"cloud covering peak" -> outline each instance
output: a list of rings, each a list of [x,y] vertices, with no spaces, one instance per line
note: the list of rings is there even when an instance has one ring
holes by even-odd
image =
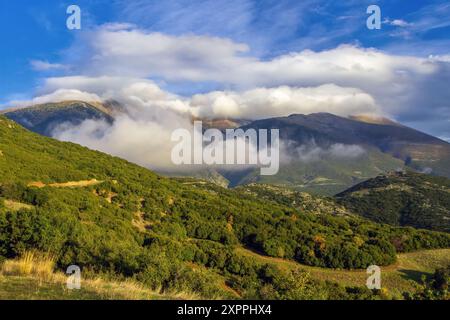
[[[63,74],[44,79],[37,91],[38,97],[32,102],[78,96],[84,99],[116,99],[131,106],[138,105],[150,108],[175,110],[180,113],[212,118],[223,117],[254,119],[288,115],[294,113],[331,112],[339,115],[364,114],[384,115],[439,136],[450,136],[450,129],[444,129],[448,125],[450,92],[445,86],[450,80],[450,63],[445,55],[422,57],[394,54],[371,48],[364,48],[354,45],[340,45],[334,48],[318,51],[309,50],[295,51],[263,59],[255,55],[250,46],[227,38],[193,34],[175,35],[153,32],[131,24],[115,23],[95,27],[82,32],[68,51],[78,54],[68,54],[63,63],[49,63],[45,66],[67,65],[71,67],[59,71]],[[198,84],[202,89],[200,93],[181,95],[171,92],[173,88],[186,87],[195,88]],[[432,131],[439,127],[439,132]]]

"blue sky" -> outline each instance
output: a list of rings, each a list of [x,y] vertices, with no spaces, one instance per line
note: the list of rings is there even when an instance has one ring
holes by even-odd
[[[48,61],[58,60],[73,40],[76,31],[67,30],[65,23],[68,15],[64,12],[69,4],[78,4],[82,10],[83,29],[110,22],[129,22],[151,30],[177,35],[191,33],[225,37],[249,44],[253,53],[264,58],[292,51],[305,49],[320,50],[334,47],[342,43],[356,43],[366,47],[374,47],[393,52],[401,52],[415,55],[444,54],[450,51],[450,28],[449,9],[441,13],[431,10],[446,2],[440,1],[356,1],[248,1],[244,0],[190,1],[114,1],[106,0],[72,1],[43,0],[39,1],[18,0],[16,1],[0,1],[0,28],[4,45],[1,53],[0,102],[4,103],[12,97],[31,94],[30,89],[37,85],[41,74],[30,67],[30,59],[40,59]],[[411,29],[411,34],[407,36],[400,33],[402,28],[384,24],[381,30],[369,31],[365,26],[367,6],[374,3],[379,5],[382,10],[382,19],[400,19],[410,23],[418,23],[422,21],[427,27],[422,30]],[[430,12],[429,23],[425,22],[427,16],[422,16],[420,12]]]
[[[222,39],[216,50],[231,50],[230,58],[225,52],[222,61],[233,61],[229,65],[242,64],[241,56],[247,57],[245,67],[257,61],[261,64],[267,61],[275,63],[280,57],[309,50],[319,53],[347,45],[363,49],[375,48],[397,62],[402,56],[398,72],[413,73],[417,71],[423,78],[410,84],[409,90],[426,90],[428,82],[438,89],[443,79],[448,79],[448,56],[450,52],[450,4],[446,1],[352,1],[307,0],[303,1],[197,0],[175,0],[159,1],[147,0],[35,1],[23,0],[9,1],[1,0],[0,5],[0,29],[2,44],[0,55],[0,105],[6,105],[15,100],[26,100],[49,90],[47,80],[54,77],[123,75],[153,80],[166,91],[184,96],[216,90],[248,90],[252,87],[288,85],[296,87],[317,86],[328,84],[358,88],[371,95],[378,104],[385,105],[387,100],[376,87],[363,86],[358,87],[355,83],[334,78],[321,78],[310,81],[288,78],[272,83],[243,84],[235,79],[246,75],[240,75],[231,79],[211,76],[197,75],[196,71],[214,74],[212,66],[199,60],[206,57],[197,51],[184,55],[180,54],[168,62],[177,64],[186,71],[180,76],[174,74],[176,70],[161,70],[156,66],[149,67],[146,73],[135,72],[145,64],[135,65],[115,57],[110,61],[90,61],[93,55],[104,57],[105,51],[100,51],[95,42],[107,38],[101,36],[99,29],[118,35],[122,30],[105,29],[105,25],[128,24],[122,28],[128,30],[128,36],[159,33],[181,42],[180,37],[201,36],[207,39]],[[442,91],[405,99],[401,108],[390,108],[387,113],[417,128],[446,138],[450,136],[450,130],[445,130],[450,114],[448,105],[443,102],[448,98]],[[432,78],[426,70],[416,71],[410,62],[406,71],[402,69],[407,57],[427,58],[431,55],[440,57],[434,66]],[[366,7],[371,4],[380,5],[383,23],[381,30],[367,30],[366,25]],[[65,23],[67,18],[66,9],[71,4],[77,4],[82,10],[82,30],[68,30]],[[434,117],[432,112],[421,112],[426,109],[443,112],[446,118],[444,122]],[[421,105],[411,106],[410,113],[404,110],[411,101],[421,101]],[[36,61],[50,64],[48,68],[36,66]],[[399,100],[404,99],[404,93],[399,91]],[[125,64],[123,69],[111,63]],[[229,40],[232,44],[228,46],[221,41]],[[237,44],[246,45],[242,51]],[[397,98],[393,93],[389,100]]]

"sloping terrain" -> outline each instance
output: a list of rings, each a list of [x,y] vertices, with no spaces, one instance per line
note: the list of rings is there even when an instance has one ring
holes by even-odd
[[[327,155],[316,157],[306,161],[293,159],[287,163],[281,163],[278,174],[271,176],[261,176],[258,170],[253,170],[237,176],[233,179],[228,179],[232,181],[231,186],[242,185],[253,183],[272,184],[277,185],[295,190],[321,195],[333,195],[345,190],[349,187],[385,172],[403,168],[404,162],[373,148],[366,147],[364,153],[355,158],[335,157]],[[225,177],[230,178],[226,173]]]
[[[307,115],[294,114],[290,116],[253,121],[234,119],[218,119],[210,120],[204,119],[204,128],[215,127],[220,129],[231,128],[279,129],[284,145],[282,152],[282,164],[276,176],[259,176],[259,170],[230,171],[210,169],[193,172],[160,172],[168,176],[192,176],[205,179],[223,185],[235,186],[254,182],[275,184],[302,191],[325,195],[334,195],[356,184],[385,172],[407,167],[419,171],[428,172],[432,174],[450,177],[450,144],[444,141],[387,119],[360,115],[345,118],[326,113],[318,113]],[[126,108],[115,101],[97,102],[67,101],[34,106],[5,112],[6,116],[35,132],[51,136],[54,129],[66,122],[76,126],[86,119],[101,119],[111,123],[117,115],[126,112]]]
[[[117,281],[107,279],[87,277],[80,274],[80,283],[78,288],[68,288],[67,284],[69,276],[61,272],[55,272],[53,258],[47,254],[39,254],[32,252],[25,252],[22,257],[16,259],[3,261],[0,265],[0,300],[33,300],[37,299],[42,300],[86,300],[113,299],[118,300],[137,299],[141,300],[148,299],[152,300],[157,299],[173,299],[182,298],[187,299],[195,297],[181,293],[177,294],[165,294],[145,288],[143,285],[131,280],[123,281],[125,280]]]
[[[337,195],[337,202],[352,211],[377,222],[387,223],[392,225],[409,226],[420,228],[450,232],[450,179],[411,172],[393,172],[386,175],[382,175],[359,184]]]
[[[399,254],[397,263],[381,268],[381,279],[383,291],[396,298],[401,298],[403,293],[414,291],[415,287],[421,280],[422,276],[430,276],[435,270],[444,266],[450,265],[450,249],[440,249],[436,250],[429,250],[403,254]],[[299,267],[306,271],[314,278],[339,283],[348,286],[356,287],[365,282],[367,278],[367,274],[366,270],[353,270],[331,269],[299,265],[297,262],[288,260],[264,256],[252,251],[241,248],[235,249],[245,256],[251,257],[260,263],[269,263],[283,269],[294,269]]]
[[[295,114],[287,117],[266,119],[253,122],[246,127],[259,128],[281,128],[280,137],[285,140],[290,140],[300,144],[307,144],[313,139],[318,146],[329,145],[333,143],[337,143],[363,145],[368,145],[376,147],[380,150],[410,163],[442,160],[450,155],[450,144],[437,138],[410,128],[394,123],[385,122],[381,123],[372,123],[355,119],[344,118],[328,113],[314,113],[316,114],[304,115]]]
[[[255,184],[257,183],[236,187],[235,190],[239,192],[251,195],[258,198],[284,205],[293,207],[303,212],[306,212],[318,215],[333,215],[348,216],[353,214],[350,210],[336,202],[334,198],[312,195],[308,193],[297,191],[291,189],[269,184]]]
[[[92,102],[91,103],[79,101],[65,101],[65,102],[41,104],[30,107],[13,110],[6,110],[2,112],[6,117],[19,123],[26,128],[42,135],[51,136],[52,132],[60,126],[64,124],[78,125],[87,119],[102,120],[109,122],[113,122],[112,110],[105,105]]]
[[[375,119],[364,117],[357,117],[345,118],[326,113],[317,113],[308,115],[293,115],[286,117],[266,119],[253,122],[241,128],[270,129],[280,129],[280,138],[287,144],[286,151],[289,156],[289,161],[281,166],[279,173],[274,176],[257,176],[254,172],[240,177],[234,181],[234,185],[256,182],[277,184],[298,190],[330,195],[340,192],[357,183],[376,176],[381,173],[407,167],[420,171],[424,171],[437,175],[450,177],[450,143],[386,119]]]
[[[295,260],[303,264],[331,268],[364,268],[371,264],[389,265],[395,262],[397,253],[427,249],[450,247],[450,234],[380,225],[359,217],[309,213],[299,209],[204,182],[168,179],[126,161],[70,143],[61,142],[29,132],[14,122],[0,117],[0,254],[0,260],[17,258],[30,249],[54,254],[56,266],[64,270],[69,265],[75,264],[92,273],[104,273],[122,278],[132,278],[150,289],[177,292],[192,292],[206,298],[259,298],[295,299],[330,298],[342,299],[371,298],[374,293],[370,292],[360,296],[345,286],[328,284],[300,270],[280,270],[276,267],[258,264],[252,259],[235,251],[235,247],[247,247],[269,256]],[[9,201],[31,206],[13,209],[5,205]],[[73,182],[94,181],[99,182],[73,186]],[[32,182],[41,182],[44,186],[33,186]]]
[[[252,184],[236,187],[238,191],[281,204],[291,206],[303,211],[318,214],[345,215],[359,215],[377,222],[390,224],[396,226],[409,226],[426,229],[450,232],[450,179],[417,173],[410,171],[395,171],[381,175],[358,184],[343,192],[333,197],[316,196],[279,186],[263,184]]]

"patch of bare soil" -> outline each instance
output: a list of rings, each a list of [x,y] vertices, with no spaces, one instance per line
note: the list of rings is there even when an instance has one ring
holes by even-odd
[[[61,183],[52,183],[47,185],[42,182],[38,181],[36,182],[32,182],[28,184],[29,187],[33,187],[42,188],[47,186],[50,187],[62,188],[69,187],[84,187],[99,184],[103,182],[96,179],[92,179],[90,180],[72,181]]]

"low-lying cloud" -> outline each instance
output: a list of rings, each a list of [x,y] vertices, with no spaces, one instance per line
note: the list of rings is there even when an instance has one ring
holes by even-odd
[[[87,120],[76,126],[68,124],[62,124],[53,131],[53,137],[63,141],[69,141],[83,145],[95,150],[97,150],[117,156],[146,167],[156,170],[161,170],[176,169],[172,164],[170,156],[173,143],[170,139],[173,130],[180,128],[192,129],[191,123],[186,119],[174,113],[166,112],[162,118],[156,114],[146,114],[139,119],[135,119],[128,115],[124,115],[118,116],[112,124],[99,120]]]
[[[319,146],[313,141],[307,144],[303,144],[299,146],[295,146],[293,142],[288,141],[284,143],[283,154],[285,162],[296,162],[298,161],[308,163],[323,160],[345,160],[356,159],[364,155],[367,152],[364,148],[358,145],[349,145],[340,143],[336,143],[326,147]]]

